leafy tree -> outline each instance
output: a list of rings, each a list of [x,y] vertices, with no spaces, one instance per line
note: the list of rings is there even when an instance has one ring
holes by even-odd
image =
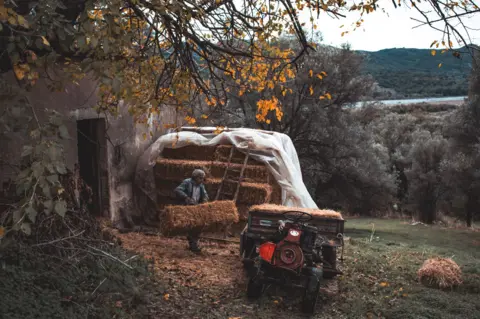
[[[472,226],[473,219],[477,212],[479,203],[478,199],[478,195],[480,191],[480,126],[480,69],[477,57],[472,70],[469,101],[455,112],[450,119],[447,134],[450,138],[450,155],[444,164],[444,179],[449,182],[453,193],[463,198],[463,210],[467,226]]]
[[[412,145],[408,156],[411,160],[411,166],[405,172],[407,178],[409,182],[408,194],[411,205],[419,211],[421,221],[430,224],[436,221],[438,204],[447,189],[442,180],[441,165],[447,151],[447,140],[437,133],[433,134],[424,130],[420,130],[412,133]]]

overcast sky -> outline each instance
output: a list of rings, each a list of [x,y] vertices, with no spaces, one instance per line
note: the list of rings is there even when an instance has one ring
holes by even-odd
[[[412,29],[419,24],[410,18],[424,19],[417,11],[404,7],[395,9],[392,4],[385,3],[387,14],[380,11],[363,16],[365,23],[357,30],[341,36],[342,31],[353,30],[352,24],[358,20],[359,12],[349,12],[346,18],[334,19],[323,13],[317,22],[319,31],[323,34],[323,44],[338,46],[347,42],[351,44],[353,50],[360,50],[375,51],[387,48],[429,48],[432,41],[437,40],[441,41],[442,37],[441,33],[427,26]],[[468,26],[475,26],[480,29],[480,13],[475,16],[464,20]],[[480,31],[469,30],[469,32],[472,42],[479,44],[480,40]],[[309,22],[309,15],[305,12],[302,16],[302,21]],[[457,43],[454,40],[454,46],[457,47]],[[340,28],[341,24],[345,27]]]

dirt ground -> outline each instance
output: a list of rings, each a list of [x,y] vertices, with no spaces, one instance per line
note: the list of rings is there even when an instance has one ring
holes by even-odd
[[[249,302],[246,297],[246,278],[239,255],[239,245],[235,243],[226,243],[201,239],[202,252],[198,255],[187,250],[187,242],[184,237],[167,238],[162,236],[148,235],[140,233],[133,233],[121,234],[116,232],[116,236],[121,239],[123,247],[146,256],[152,263],[154,270],[158,289],[156,293],[158,298],[152,298],[150,312],[153,318],[287,318],[303,318],[299,310],[300,292],[287,292],[277,287],[270,287],[260,302]],[[324,294],[335,293],[335,285],[330,284],[322,289]]]

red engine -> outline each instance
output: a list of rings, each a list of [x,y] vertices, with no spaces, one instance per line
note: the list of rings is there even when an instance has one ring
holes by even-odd
[[[276,244],[271,242],[266,242],[259,247],[259,254],[261,258],[275,266],[286,269],[296,271],[303,266],[304,260],[304,256],[300,244],[300,239],[303,232],[295,228],[291,228],[287,230],[287,234],[285,238]]]

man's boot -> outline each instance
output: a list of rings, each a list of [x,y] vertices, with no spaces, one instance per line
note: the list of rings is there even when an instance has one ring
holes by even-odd
[[[198,246],[198,238],[195,238],[189,235],[187,238],[189,245],[189,250],[196,253],[200,252],[201,250]]]

